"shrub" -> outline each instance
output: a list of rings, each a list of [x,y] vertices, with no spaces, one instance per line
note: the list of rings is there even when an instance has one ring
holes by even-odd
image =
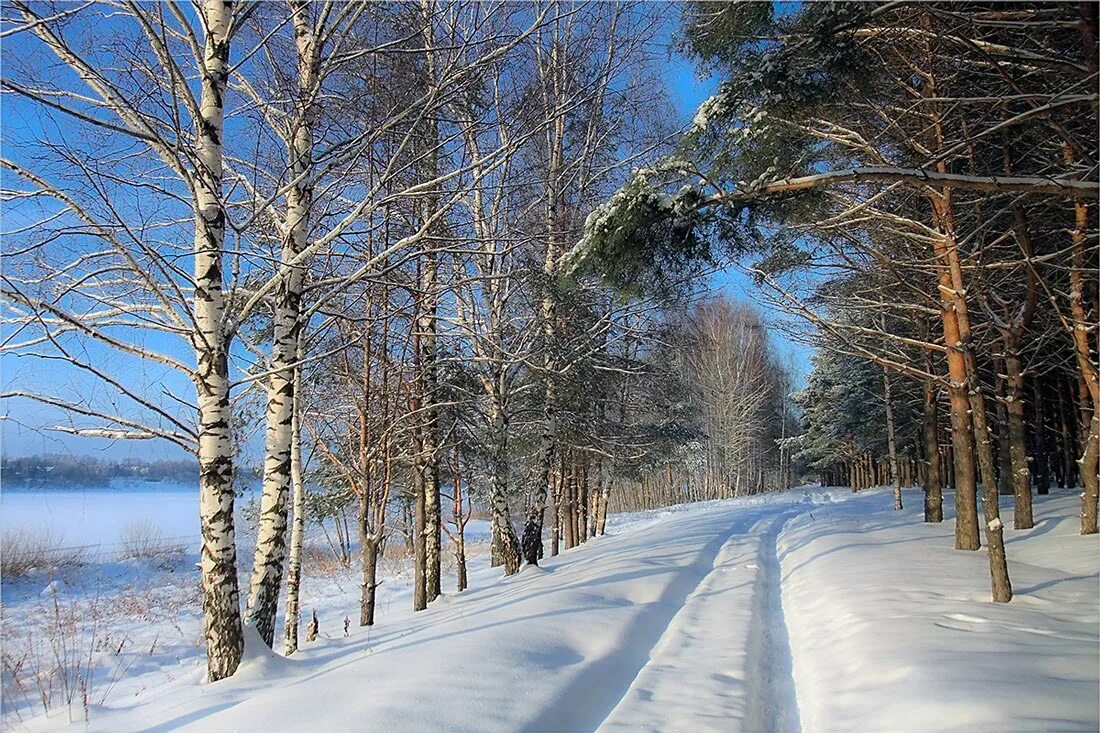
[[[161,568],[168,568],[180,561],[186,553],[185,545],[177,538],[166,538],[157,526],[147,520],[135,520],[124,526],[120,531],[120,542],[119,559],[146,560]]]

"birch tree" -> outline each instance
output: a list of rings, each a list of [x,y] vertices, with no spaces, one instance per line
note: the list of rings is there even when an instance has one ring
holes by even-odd
[[[66,400],[40,391],[17,391],[5,396],[34,400],[83,418],[85,422],[63,429],[78,435],[124,439],[164,438],[198,455],[202,536],[201,566],[209,678],[216,681],[235,672],[242,649],[233,512],[233,443],[231,437],[229,352],[234,326],[226,299],[228,202],[223,187],[226,101],[232,41],[255,6],[210,0],[195,8],[85,5],[47,16],[21,1],[5,7],[11,42],[41,61],[43,50],[56,60],[38,71],[30,64],[8,64],[3,86],[37,114],[52,115],[58,124],[33,142],[47,155],[34,155],[24,147],[4,161],[9,199],[33,200],[44,217],[39,226],[21,228],[26,241],[3,279],[8,321],[21,336],[7,340],[6,350],[64,359],[115,394],[117,412],[87,399]],[[164,403],[114,369],[103,368],[95,353],[116,353],[141,363],[156,364],[184,375],[195,387],[194,403]],[[100,21],[115,29],[124,45],[94,44],[90,49],[72,39]],[[146,205],[130,210],[126,199],[146,195],[166,205],[163,212]],[[187,228],[184,211],[189,211],[194,247],[186,253],[177,244]],[[58,177],[50,162],[64,161],[69,172]],[[190,347],[192,360],[186,358],[182,343]],[[115,174],[130,169],[135,179]]]

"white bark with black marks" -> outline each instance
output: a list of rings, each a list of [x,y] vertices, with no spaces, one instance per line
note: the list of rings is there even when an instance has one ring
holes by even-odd
[[[286,553],[287,505],[290,490],[295,393],[294,366],[298,358],[302,313],[301,306],[305,267],[298,261],[308,242],[312,197],[313,108],[319,85],[319,53],[317,37],[307,11],[308,3],[295,1],[290,4],[296,39],[299,78],[298,101],[287,139],[292,184],[286,192],[286,230],[280,264],[280,276],[273,295],[273,340],[268,391],[263,479],[258,533],[248,603],[247,621],[256,626],[260,636],[269,646],[273,645],[276,614]]]
[[[287,576],[287,592],[284,634],[286,656],[292,654],[298,649],[298,629],[300,621],[300,596],[305,515],[305,494],[302,470],[301,437],[301,369],[300,365],[294,369],[295,386],[291,433],[291,474],[293,494],[290,548]],[[301,346],[299,346],[299,362],[302,354]]]
[[[194,303],[195,330],[192,337],[197,363],[195,379],[198,401],[199,434],[201,555],[202,590],[209,677],[212,682],[229,676],[236,671],[243,649],[234,525],[233,456],[225,301],[223,291],[223,248],[226,217],[222,195],[222,136],[229,57],[228,33],[232,2],[208,0],[201,9],[206,35],[201,83],[200,116],[196,121],[197,156],[203,167],[195,172]]]

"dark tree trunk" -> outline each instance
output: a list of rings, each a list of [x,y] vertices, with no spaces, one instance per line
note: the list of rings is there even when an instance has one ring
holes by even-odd
[[[1005,603],[1011,600],[1013,593],[1009,577],[1003,538],[1003,525],[999,516],[999,497],[997,492],[993,450],[984,399],[973,354],[966,352],[973,420],[978,458],[982,481],[985,530],[991,579],[993,601]]]
[[[462,592],[468,587],[467,568],[464,546],[464,541],[460,539],[455,550],[457,581],[457,591]]]
[[[997,458],[998,478],[997,485],[999,495],[1013,495],[1013,474],[1011,462],[1010,448],[1011,440],[1008,428],[1008,417],[1006,403],[1006,380],[1001,376],[1007,368],[1002,359],[1000,367],[995,368],[996,375],[996,392]]]
[[[922,425],[924,452],[926,459],[924,492],[925,490],[924,521],[936,523],[943,521],[943,495],[938,440],[938,417],[937,390],[935,384],[927,381],[924,386],[924,417]]]
[[[1059,399],[1059,410],[1062,439],[1061,443],[1062,447],[1061,463],[1062,467],[1062,478],[1059,488],[1070,488],[1076,486],[1076,471],[1077,467],[1075,459],[1076,449],[1076,421],[1070,416],[1073,414],[1074,404],[1069,380],[1064,380],[1064,384],[1058,389]]]
[[[1005,339],[1006,353],[1004,362],[1007,374],[1007,390],[1005,407],[1007,415],[1007,431],[1010,462],[1011,484],[1015,507],[1014,516],[1014,529],[1029,529],[1034,526],[1030,474],[1027,457],[1027,441],[1024,417],[1024,378],[1019,354],[1020,344],[1018,334],[1011,333]]]
[[[376,540],[363,541],[361,546],[362,572],[360,626],[371,626],[374,622],[376,600],[377,578],[377,563],[379,544]]]
[[[1037,492],[1041,495],[1048,495],[1051,482],[1050,469],[1049,443],[1047,433],[1046,413],[1042,387],[1038,380],[1032,380],[1033,401],[1032,416],[1036,463]]]

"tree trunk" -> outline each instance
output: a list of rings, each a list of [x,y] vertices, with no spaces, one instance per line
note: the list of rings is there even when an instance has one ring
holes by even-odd
[[[977,490],[973,485],[973,437],[977,438],[976,445],[983,486],[983,498],[993,601],[1006,602],[1012,598],[1003,541],[1003,525],[1000,520],[993,451],[979,376],[970,341],[970,325],[965,295],[965,287],[955,234],[955,225],[949,191],[933,200],[938,225],[944,237],[936,237],[937,259],[941,259],[941,296],[950,300],[950,306],[944,310],[945,342],[951,348],[948,354],[949,373],[951,377],[952,412],[957,463],[969,463],[969,471],[957,473],[957,507],[963,507],[960,494]],[[972,412],[972,421],[963,402],[956,403],[959,397],[966,399]],[[958,376],[962,377],[961,385],[956,381]],[[970,480],[969,487],[963,480]]]
[[[434,461],[429,466],[428,474],[426,478],[425,513],[425,585],[426,601],[430,603],[441,595],[441,506],[440,485],[438,473],[438,466]]]
[[[576,534],[579,545],[587,541],[588,496],[589,496],[588,484],[590,463],[587,454],[582,463],[581,478],[578,484],[576,521]]]
[[[286,237],[282,248],[278,282],[273,297],[271,374],[269,378],[264,463],[259,523],[248,602],[247,621],[254,625],[267,646],[272,646],[278,602],[286,553],[287,501],[291,486],[291,454],[293,410],[295,399],[295,366],[301,347],[301,304],[304,270],[300,265],[291,265],[305,248],[309,231],[312,200],[312,159],[313,143],[312,108],[317,84],[319,59],[315,36],[306,3],[295,0],[291,5],[297,52],[299,90],[296,102],[293,139],[287,141],[290,177],[295,183],[287,189]]]
[[[889,457],[894,497],[894,511],[903,510],[899,464],[898,459],[892,391],[889,369],[884,368],[884,389],[886,413]]]
[[[510,519],[508,501],[508,430],[507,417],[500,402],[499,396],[495,392],[492,396],[491,416],[494,427],[495,446],[490,499],[493,554],[493,566],[504,566],[505,575],[512,575],[520,569],[520,545]]]
[[[552,385],[548,382],[545,392],[546,403],[544,407],[543,430],[540,440],[539,466],[533,500],[525,521],[522,537],[522,550],[524,560],[530,565],[537,565],[542,553],[542,533],[552,464],[554,459],[554,448],[556,428],[556,416],[553,404],[554,392]],[[552,306],[544,306],[548,313],[545,317],[552,318],[553,310]]]
[[[456,586],[457,591],[461,592],[468,588],[468,583],[467,568],[464,542],[464,538],[460,535],[457,539],[455,551],[457,581]]]
[[[209,0],[202,7],[206,31],[200,103],[201,118],[196,139],[198,157],[203,165],[196,173],[194,259],[194,331],[191,337],[197,363],[195,378],[198,400],[200,485],[201,571],[208,677],[212,682],[231,676],[238,668],[243,648],[234,524],[233,453],[229,391],[225,302],[223,292],[223,248],[226,218],[222,200],[222,156],[223,104],[228,75],[230,6],[221,0]]]
[[[434,253],[428,256],[423,264],[421,279],[422,306],[417,326],[420,350],[419,369],[420,406],[422,413],[418,421],[420,438],[417,467],[418,492],[421,496],[423,518],[418,521],[418,528],[423,533],[422,546],[423,560],[418,564],[424,577],[422,581],[417,581],[417,590],[423,585],[423,606],[439,597],[441,590],[441,503],[438,460],[437,415],[435,406],[437,381],[436,364],[437,301],[436,290],[438,263]]]
[[[426,512],[425,505],[426,495],[422,472],[418,471],[419,477],[416,482],[414,502],[414,578],[413,611],[425,610],[427,606],[427,595],[426,572],[427,565],[426,542]]]
[[[1100,492],[1098,488],[1098,465],[1100,457],[1100,411],[1093,411],[1085,452],[1080,462],[1083,488],[1082,499],[1082,511],[1081,534],[1085,535],[1097,533],[1098,496]]]
[[[564,549],[570,549],[576,545],[575,533],[576,525],[574,517],[574,512],[576,488],[576,479],[577,471],[575,455],[571,453],[571,457],[567,464],[568,470],[562,487],[563,491],[562,516]]]
[[[612,486],[612,481],[608,480],[602,485],[598,501],[598,505],[596,525],[596,534],[602,537],[605,533],[608,507],[610,494]]]
[[[1032,380],[1033,402],[1032,416],[1033,420],[1033,428],[1032,433],[1034,437],[1036,461],[1036,473],[1037,493],[1041,495],[1048,495],[1051,482],[1050,471],[1050,446],[1047,433],[1047,425],[1045,405],[1041,383],[1037,380]]]
[[[532,501],[523,530],[522,545],[524,558],[528,564],[536,565],[542,554],[542,536],[549,478],[557,436],[556,398],[554,380],[557,369],[557,360],[554,353],[557,330],[557,304],[552,282],[557,272],[558,262],[564,249],[563,238],[567,233],[562,177],[564,163],[565,113],[557,111],[546,128],[547,150],[546,206],[545,219],[547,243],[542,272],[548,280],[541,304],[542,327],[547,345],[544,358],[545,383],[543,429],[540,444],[539,470]],[[562,45],[555,41],[550,47],[548,64],[539,64],[544,105],[549,110],[559,110],[567,93],[563,81],[565,69]]]
[[[1000,376],[1009,369],[1003,358],[1000,362],[1000,369],[995,366],[996,378],[996,415],[997,435],[998,491],[1000,495],[1013,495],[1013,474],[1011,458],[1011,437],[1008,430],[1007,393],[1007,378]]]
[[[969,380],[964,351],[967,347],[960,329],[957,294],[963,287],[953,281],[952,265],[957,262],[958,257],[952,229],[945,226],[948,210],[944,198],[932,198],[933,207],[939,221],[942,236],[934,238],[934,246],[938,267],[939,289],[941,297],[941,315],[945,344],[948,348],[947,357],[949,384],[948,389],[952,430],[956,516],[955,549],[976,551],[980,546],[977,523],[977,493],[971,408],[967,387]]]
[[[551,476],[550,491],[550,507],[552,514],[551,543],[551,556],[558,556],[560,549],[561,527],[562,478],[564,473],[564,462],[559,460],[559,469],[556,474]]]
[[[1075,429],[1076,422],[1071,416],[1074,403],[1071,395],[1069,381],[1065,379],[1066,383],[1058,386],[1060,427],[1062,439],[1061,468],[1062,478],[1060,488],[1073,488],[1076,484],[1077,465],[1074,458],[1076,442]]]
[[[1081,535],[1097,533],[1097,513],[1100,496],[1100,480],[1097,475],[1100,462],[1100,379],[1093,361],[1089,335],[1097,326],[1090,318],[1085,305],[1085,293],[1084,272],[1095,272],[1095,262],[1086,262],[1086,241],[1088,222],[1088,206],[1083,202],[1075,202],[1075,227],[1072,232],[1072,242],[1073,246],[1070,273],[1070,301],[1075,349],[1079,372],[1088,400],[1082,400],[1082,415],[1088,419],[1084,421],[1085,448],[1079,463],[1082,489]]]
[[[379,553],[379,540],[361,529],[361,549],[362,575],[360,606],[360,626],[370,626],[374,624],[377,582],[377,561]],[[365,520],[361,518],[361,527]]]
[[[971,375],[971,395],[974,428],[977,436],[977,449],[983,489],[983,505],[992,589],[992,597],[995,602],[1009,602],[1013,594],[1009,578],[1003,538],[1003,525],[999,516],[999,495],[997,489],[993,450],[982,392],[972,354],[968,358]]]
[[[1020,343],[1018,334],[1009,332],[1004,341],[1006,354],[1004,361],[1007,378],[1007,392],[1005,400],[1005,407],[1007,415],[1007,438],[1011,471],[1011,486],[1014,499],[1014,529],[1031,529],[1034,525],[1031,490],[1030,471],[1028,464],[1027,445],[1023,400],[1024,390],[1023,372],[1019,353]]]
[[[603,468],[602,461],[597,461],[597,468],[595,474],[595,488],[590,492],[590,498],[588,504],[589,509],[586,516],[587,537],[593,537],[597,536],[598,517],[600,496],[602,491],[603,481]]]
[[[359,604],[359,626],[374,626],[374,601],[377,588],[378,558],[378,549],[379,539],[372,534],[368,525],[368,503],[365,495],[360,497],[359,531],[360,557],[363,567],[363,581],[360,585]]]
[[[301,460],[301,439],[300,426],[301,416],[300,391],[301,379],[300,375],[301,366],[294,369],[295,393],[292,423],[291,472],[293,492],[293,517],[291,529],[289,561],[287,575],[287,588],[286,613],[284,634],[285,640],[285,654],[289,656],[298,649],[298,629],[300,621],[300,608],[299,601],[300,593],[305,515],[305,499]],[[299,361],[301,357],[301,349],[299,349]]]
[[[986,415],[985,402],[976,361],[971,344],[971,331],[966,298],[966,291],[955,232],[955,224],[950,192],[945,192],[934,200],[937,222],[944,237],[935,239],[942,255],[941,275],[946,271],[948,278],[941,280],[941,294],[951,299],[950,313],[954,316],[955,338],[950,338],[945,327],[945,343],[954,346],[948,354],[949,371],[955,355],[962,364],[963,392],[968,397],[972,418],[966,429],[973,428],[983,490],[983,504],[993,600],[997,602],[1008,602],[1012,596],[1003,541],[1003,525],[1000,520],[992,441]],[[969,458],[972,467],[973,457],[972,453]],[[954,388],[954,372],[951,380]],[[963,488],[960,480],[959,492]]]

